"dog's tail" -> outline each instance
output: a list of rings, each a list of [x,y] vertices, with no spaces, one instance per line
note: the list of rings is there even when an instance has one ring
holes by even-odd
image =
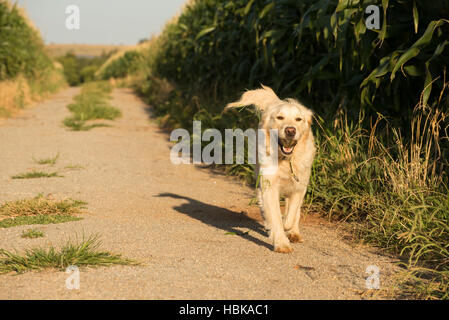
[[[235,102],[230,103],[225,107],[225,111],[231,108],[235,108],[237,107],[253,105],[261,111],[265,111],[270,106],[278,104],[282,102],[272,89],[269,87],[262,85],[262,88],[260,89],[246,91],[242,96],[240,100]]]

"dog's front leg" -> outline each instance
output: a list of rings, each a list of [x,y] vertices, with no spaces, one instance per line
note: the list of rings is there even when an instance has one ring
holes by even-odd
[[[282,220],[282,216],[280,208],[279,200],[279,192],[277,188],[271,186],[262,191],[262,208],[266,221],[266,225],[270,227],[270,238],[273,242],[274,247],[274,251],[282,253],[289,253],[293,251],[289,241],[284,232]]]
[[[303,242],[303,240],[299,233],[299,223],[301,212],[301,206],[305,195],[305,191],[299,191],[301,192],[296,192],[291,195],[288,200],[288,211],[286,212],[286,216],[284,222],[284,229],[286,232],[288,237],[291,242]]]

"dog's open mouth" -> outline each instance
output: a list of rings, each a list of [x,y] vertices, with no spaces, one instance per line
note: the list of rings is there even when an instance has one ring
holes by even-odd
[[[297,143],[297,141],[293,140],[288,140],[280,139],[278,142],[281,152],[285,155],[291,155]]]

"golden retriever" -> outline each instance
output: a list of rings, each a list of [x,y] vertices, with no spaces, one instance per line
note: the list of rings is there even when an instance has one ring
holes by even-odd
[[[309,181],[316,148],[311,128],[313,113],[297,101],[293,99],[280,100],[271,88],[262,85],[262,89],[246,91],[239,101],[228,104],[225,109],[243,106],[253,105],[262,113],[258,128],[264,130],[268,142],[269,130],[277,130],[277,140],[278,156],[275,170],[263,170],[265,166],[272,165],[261,163],[259,158],[256,168],[256,172],[258,179],[258,197],[265,223],[265,228],[269,231],[269,235],[274,247],[274,251],[282,253],[289,253],[293,251],[290,242],[303,242],[299,230],[300,211]],[[280,208],[280,196],[285,196],[286,204],[284,214]],[[268,152],[273,152],[272,144],[267,143]]]

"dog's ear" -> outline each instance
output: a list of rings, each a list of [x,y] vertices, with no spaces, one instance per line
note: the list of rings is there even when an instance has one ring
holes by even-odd
[[[242,96],[240,100],[229,104],[225,108],[225,110],[232,108],[244,106],[254,105],[257,109],[263,112],[272,106],[278,105],[283,102],[279,98],[270,87],[262,85],[262,88],[260,89],[246,91]]]
[[[307,109],[306,108],[305,116],[306,114],[305,119],[307,122],[310,128],[312,125],[314,113],[311,110]]]

